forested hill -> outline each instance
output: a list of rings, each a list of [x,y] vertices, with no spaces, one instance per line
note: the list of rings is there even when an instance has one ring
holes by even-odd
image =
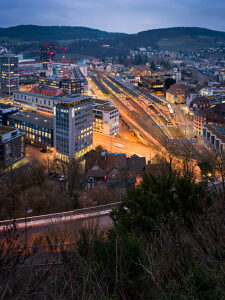
[[[25,25],[6,28],[0,28],[0,45],[8,47],[12,47],[14,51],[19,52],[31,53],[35,49],[39,49],[41,43],[45,43],[50,42],[57,45],[64,46],[69,46],[71,54],[87,56],[114,56],[128,53],[128,50],[135,49],[139,47],[146,47],[150,46],[154,48],[172,50],[189,50],[206,49],[212,47],[216,47],[221,44],[225,43],[225,32],[211,30],[209,29],[194,27],[179,27],[149,30],[140,32],[136,34],[114,33],[99,30],[85,27],[69,26],[47,26]]]
[[[172,28],[156,29],[153,30],[143,31],[136,34],[132,34],[119,37],[114,39],[113,44],[117,44],[122,48],[126,48],[145,47],[150,46],[167,49],[182,50],[197,49],[202,48],[206,48],[217,45],[219,41],[220,42],[225,42],[225,32],[211,30],[209,29],[194,27],[176,27]]]
[[[23,41],[43,41],[47,40],[51,41],[64,40],[89,39],[114,38],[125,34],[119,33],[112,33],[86,27],[70,26],[48,26],[26,25],[19,25],[19,26],[4,28],[0,28],[0,38],[16,39]]]

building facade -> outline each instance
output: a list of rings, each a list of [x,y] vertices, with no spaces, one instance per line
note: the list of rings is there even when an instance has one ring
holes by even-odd
[[[220,125],[218,126],[225,124],[225,104],[219,104],[209,109],[198,110],[194,111],[193,128],[194,133],[197,135],[198,135],[202,136],[203,132],[203,126],[207,124],[216,125]]]
[[[54,129],[54,147],[56,151],[56,157],[64,161],[68,161],[73,158],[80,159],[86,153],[91,150],[93,141],[92,113],[92,102],[89,97],[85,96],[74,95],[69,97],[62,97],[58,103],[54,105],[53,127]]]
[[[40,77],[39,80],[39,86],[46,88],[49,88],[57,90],[62,88],[64,94],[77,94],[86,95],[88,91],[88,83],[86,79],[83,75],[79,70],[79,68],[74,68],[72,69],[70,78],[63,78],[55,76],[47,77]]]
[[[7,123],[8,126],[14,127],[25,133],[26,142],[34,146],[44,149],[52,148],[53,146],[53,119],[49,117],[47,117],[33,113],[27,112],[17,112],[9,117]]]
[[[185,103],[186,101],[186,97],[185,92],[180,86],[175,84],[176,85],[172,85],[166,92],[166,100],[172,103]]]
[[[13,94],[13,102],[15,106],[36,112],[43,113],[50,115],[52,115],[53,111],[53,107],[56,100],[57,102],[57,97],[51,96],[42,95],[34,93],[22,91],[18,91]]]
[[[203,138],[204,144],[214,152],[218,154],[224,154],[225,152],[225,126],[221,126],[205,124],[203,127]]]
[[[11,53],[7,53],[1,56],[0,57],[0,77],[1,89],[2,93],[8,95],[12,95],[15,91],[19,90],[19,73],[18,60],[18,56],[15,55]]]
[[[18,129],[12,128],[5,126],[0,125],[0,166],[4,168],[7,167],[23,158],[25,155],[25,140],[24,133],[21,133]]]
[[[0,123],[1,125],[5,125],[6,127],[7,123],[8,117],[13,114],[17,112],[19,110],[15,107],[7,104],[1,103],[0,104]]]
[[[117,135],[119,132],[119,109],[110,103],[112,102],[97,99],[93,99],[93,129],[94,131],[110,135]]]

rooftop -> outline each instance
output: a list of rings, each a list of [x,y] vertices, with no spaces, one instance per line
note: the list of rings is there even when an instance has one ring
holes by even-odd
[[[8,104],[0,103],[0,109],[5,109],[14,108],[14,106]]]
[[[91,98],[92,97],[88,96],[83,95],[85,96],[78,94],[72,94],[68,96],[57,97],[57,98],[59,102],[59,104],[63,104],[67,105],[72,104],[72,105],[77,103],[77,102],[85,100],[89,100],[90,102]]]
[[[15,93],[17,93],[29,96],[34,96],[38,97],[36,96],[40,97],[41,96],[46,99],[56,99],[59,97],[57,96],[54,97],[54,96],[41,95],[37,93],[30,92],[24,91],[18,91]]]
[[[117,108],[113,106],[110,106],[106,104],[104,105],[97,105],[92,108],[96,110],[111,112],[110,111],[118,110],[117,109]]]
[[[53,120],[52,118],[43,116],[35,113],[28,112],[22,111],[24,112],[19,112],[9,117],[11,119],[23,121],[29,122],[35,125],[37,125],[49,128],[53,128]]]
[[[92,100],[94,104],[95,106],[95,104],[98,105],[111,104],[108,100],[96,99],[95,98],[93,99]]]
[[[58,96],[62,94],[63,94],[63,90],[61,89],[56,90],[43,88],[44,87],[39,86],[38,88],[33,88],[31,91],[31,93],[33,93],[41,95],[53,97],[54,96]]]
[[[9,126],[4,126],[0,125],[0,135],[2,135],[6,134],[15,130],[15,128],[7,127]]]
[[[205,127],[212,132],[212,134],[216,136],[216,137],[222,141],[222,143],[225,143],[225,126],[221,125],[220,126],[216,125],[211,125],[207,124],[203,126]]]
[[[183,94],[185,93],[181,86],[180,86],[176,84],[172,85],[167,91],[168,93],[176,95],[177,94]]]

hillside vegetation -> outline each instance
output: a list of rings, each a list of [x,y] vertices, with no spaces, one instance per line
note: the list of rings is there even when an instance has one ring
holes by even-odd
[[[115,56],[125,54],[128,50],[140,47],[149,47],[172,50],[192,50],[212,47],[217,46],[219,42],[225,42],[225,32],[216,31],[208,29],[195,27],[181,27],[158,29],[143,31],[136,34],[114,33],[83,27],[61,26],[47,26],[25,25],[20,26],[5,28],[0,28],[0,44],[7,47],[13,47],[17,52],[24,51],[30,54],[34,48],[39,48],[41,44],[49,42],[58,45],[65,45],[70,47],[70,53],[74,53],[87,56]],[[102,47],[105,45],[109,45],[109,47]]]
[[[72,232],[64,231],[62,226],[58,225],[46,234],[36,235],[33,241],[34,248],[23,251],[15,251],[17,230],[13,227],[7,231],[1,233],[0,240],[0,287],[1,299],[66,299],[139,300],[190,300],[220,300],[225,299],[225,256],[224,195],[216,192],[208,193],[206,179],[199,183],[195,182],[191,169],[186,165],[184,169],[178,171],[173,163],[160,165],[151,167],[144,177],[142,184],[135,190],[131,190],[123,200],[120,206],[112,212],[111,216],[114,222],[114,227],[107,232],[100,232],[92,227],[80,233],[75,225]],[[203,179],[205,172],[212,171],[209,161],[200,162]]]

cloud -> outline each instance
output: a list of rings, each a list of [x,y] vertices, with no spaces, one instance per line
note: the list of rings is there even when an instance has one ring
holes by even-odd
[[[84,26],[106,30],[133,33],[154,28],[158,28],[178,26],[197,26],[221,30],[225,30],[224,16],[225,14],[225,0],[216,0],[212,1],[206,0],[174,0],[170,1],[166,0],[89,0],[18,0],[1,0],[0,17],[0,26],[3,27],[13,26],[21,24],[56,25]]]

